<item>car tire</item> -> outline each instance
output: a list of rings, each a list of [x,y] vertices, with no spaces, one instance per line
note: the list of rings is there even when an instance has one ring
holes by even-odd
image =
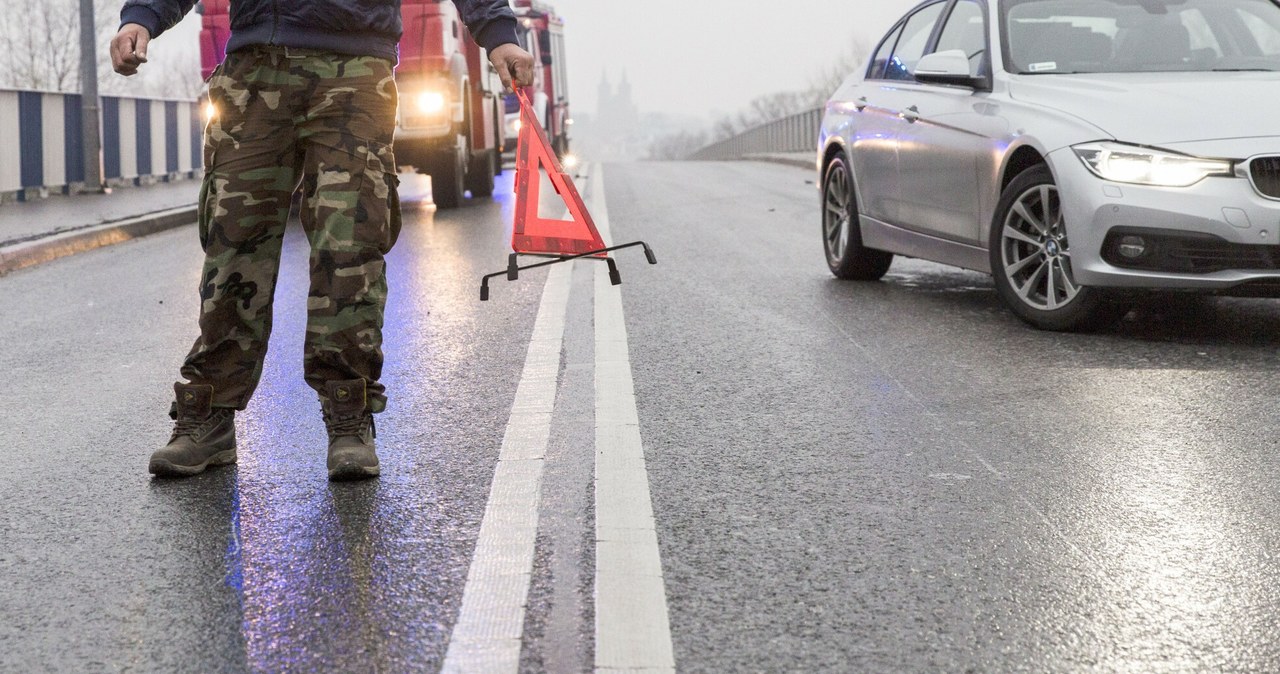
[[[842,157],[836,157],[827,164],[824,174],[821,196],[822,204],[822,232],[825,256],[831,273],[838,278],[852,280],[873,281],[882,278],[890,267],[893,259],[892,253],[867,248],[863,246],[853,179],[847,163]]]
[[[1077,285],[1071,266],[1071,254],[1056,183],[1047,165],[1039,164],[1025,170],[1013,179],[1001,195],[996,208],[989,239],[990,265],[999,296],[1016,316],[1039,329],[1054,331],[1084,331],[1104,328],[1113,324],[1126,314],[1129,308],[1120,295],[1106,290]]]

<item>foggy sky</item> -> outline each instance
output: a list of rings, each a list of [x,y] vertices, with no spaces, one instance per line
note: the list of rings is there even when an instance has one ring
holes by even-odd
[[[642,112],[671,112],[707,117],[717,112],[728,114],[743,108],[752,98],[771,93],[805,88],[827,64],[850,51],[852,41],[862,39],[869,51],[895,20],[921,0],[647,0],[639,3],[614,0],[548,0],[565,20],[572,104],[576,111],[594,112],[602,68],[616,84],[624,68]]]
[[[735,113],[754,98],[771,93],[805,88],[827,65],[850,51],[853,41],[861,39],[870,50],[890,25],[920,0],[658,0],[624,2],[618,0],[547,0],[564,19],[572,109],[580,114],[596,111],[597,88],[604,71],[615,85],[625,70],[640,111],[687,114],[711,121],[713,115]],[[181,26],[161,37],[161,44],[180,42],[197,50],[198,18],[193,12]]]

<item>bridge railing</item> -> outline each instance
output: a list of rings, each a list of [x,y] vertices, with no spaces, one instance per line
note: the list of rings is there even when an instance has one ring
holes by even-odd
[[[696,160],[728,160],[739,159],[758,154],[794,152],[816,152],[817,141],[821,123],[823,108],[819,107],[759,125],[729,138],[704,147],[691,154],[688,158]]]
[[[52,192],[67,192],[84,181],[84,170],[81,122],[81,97],[77,94],[16,90],[0,90],[0,201],[37,197]],[[104,96],[100,100],[100,118],[103,178],[108,184],[143,183],[194,175],[202,166],[202,121],[197,103],[193,101]]]

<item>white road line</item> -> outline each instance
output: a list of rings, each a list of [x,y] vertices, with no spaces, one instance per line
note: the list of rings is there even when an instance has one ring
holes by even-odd
[[[675,668],[665,590],[636,405],[620,289],[610,284],[605,265],[597,265],[595,280],[595,391],[596,431],[595,508],[596,536],[595,621],[595,667],[597,673],[630,672],[674,672]],[[606,245],[612,245],[603,186],[603,170],[598,165],[593,172],[590,210]]]
[[[557,386],[573,262],[552,266],[545,284],[529,348],[503,442],[475,552],[464,589],[461,610],[447,650],[442,671],[449,674],[471,672],[501,674],[518,671],[526,604],[533,566],[543,468]]]

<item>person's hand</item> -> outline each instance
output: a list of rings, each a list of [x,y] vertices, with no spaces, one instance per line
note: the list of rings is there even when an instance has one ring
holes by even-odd
[[[515,86],[529,86],[533,84],[534,68],[534,60],[532,55],[516,44],[506,43],[496,48],[489,53],[489,59],[497,70],[506,91],[514,91],[513,82]]]
[[[141,64],[146,63],[147,46],[151,37],[149,30],[144,26],[132,23],[123,25],[111,42],[110,51],[113,67],[116,72],[125,76],[130,76],[136,74]]]

